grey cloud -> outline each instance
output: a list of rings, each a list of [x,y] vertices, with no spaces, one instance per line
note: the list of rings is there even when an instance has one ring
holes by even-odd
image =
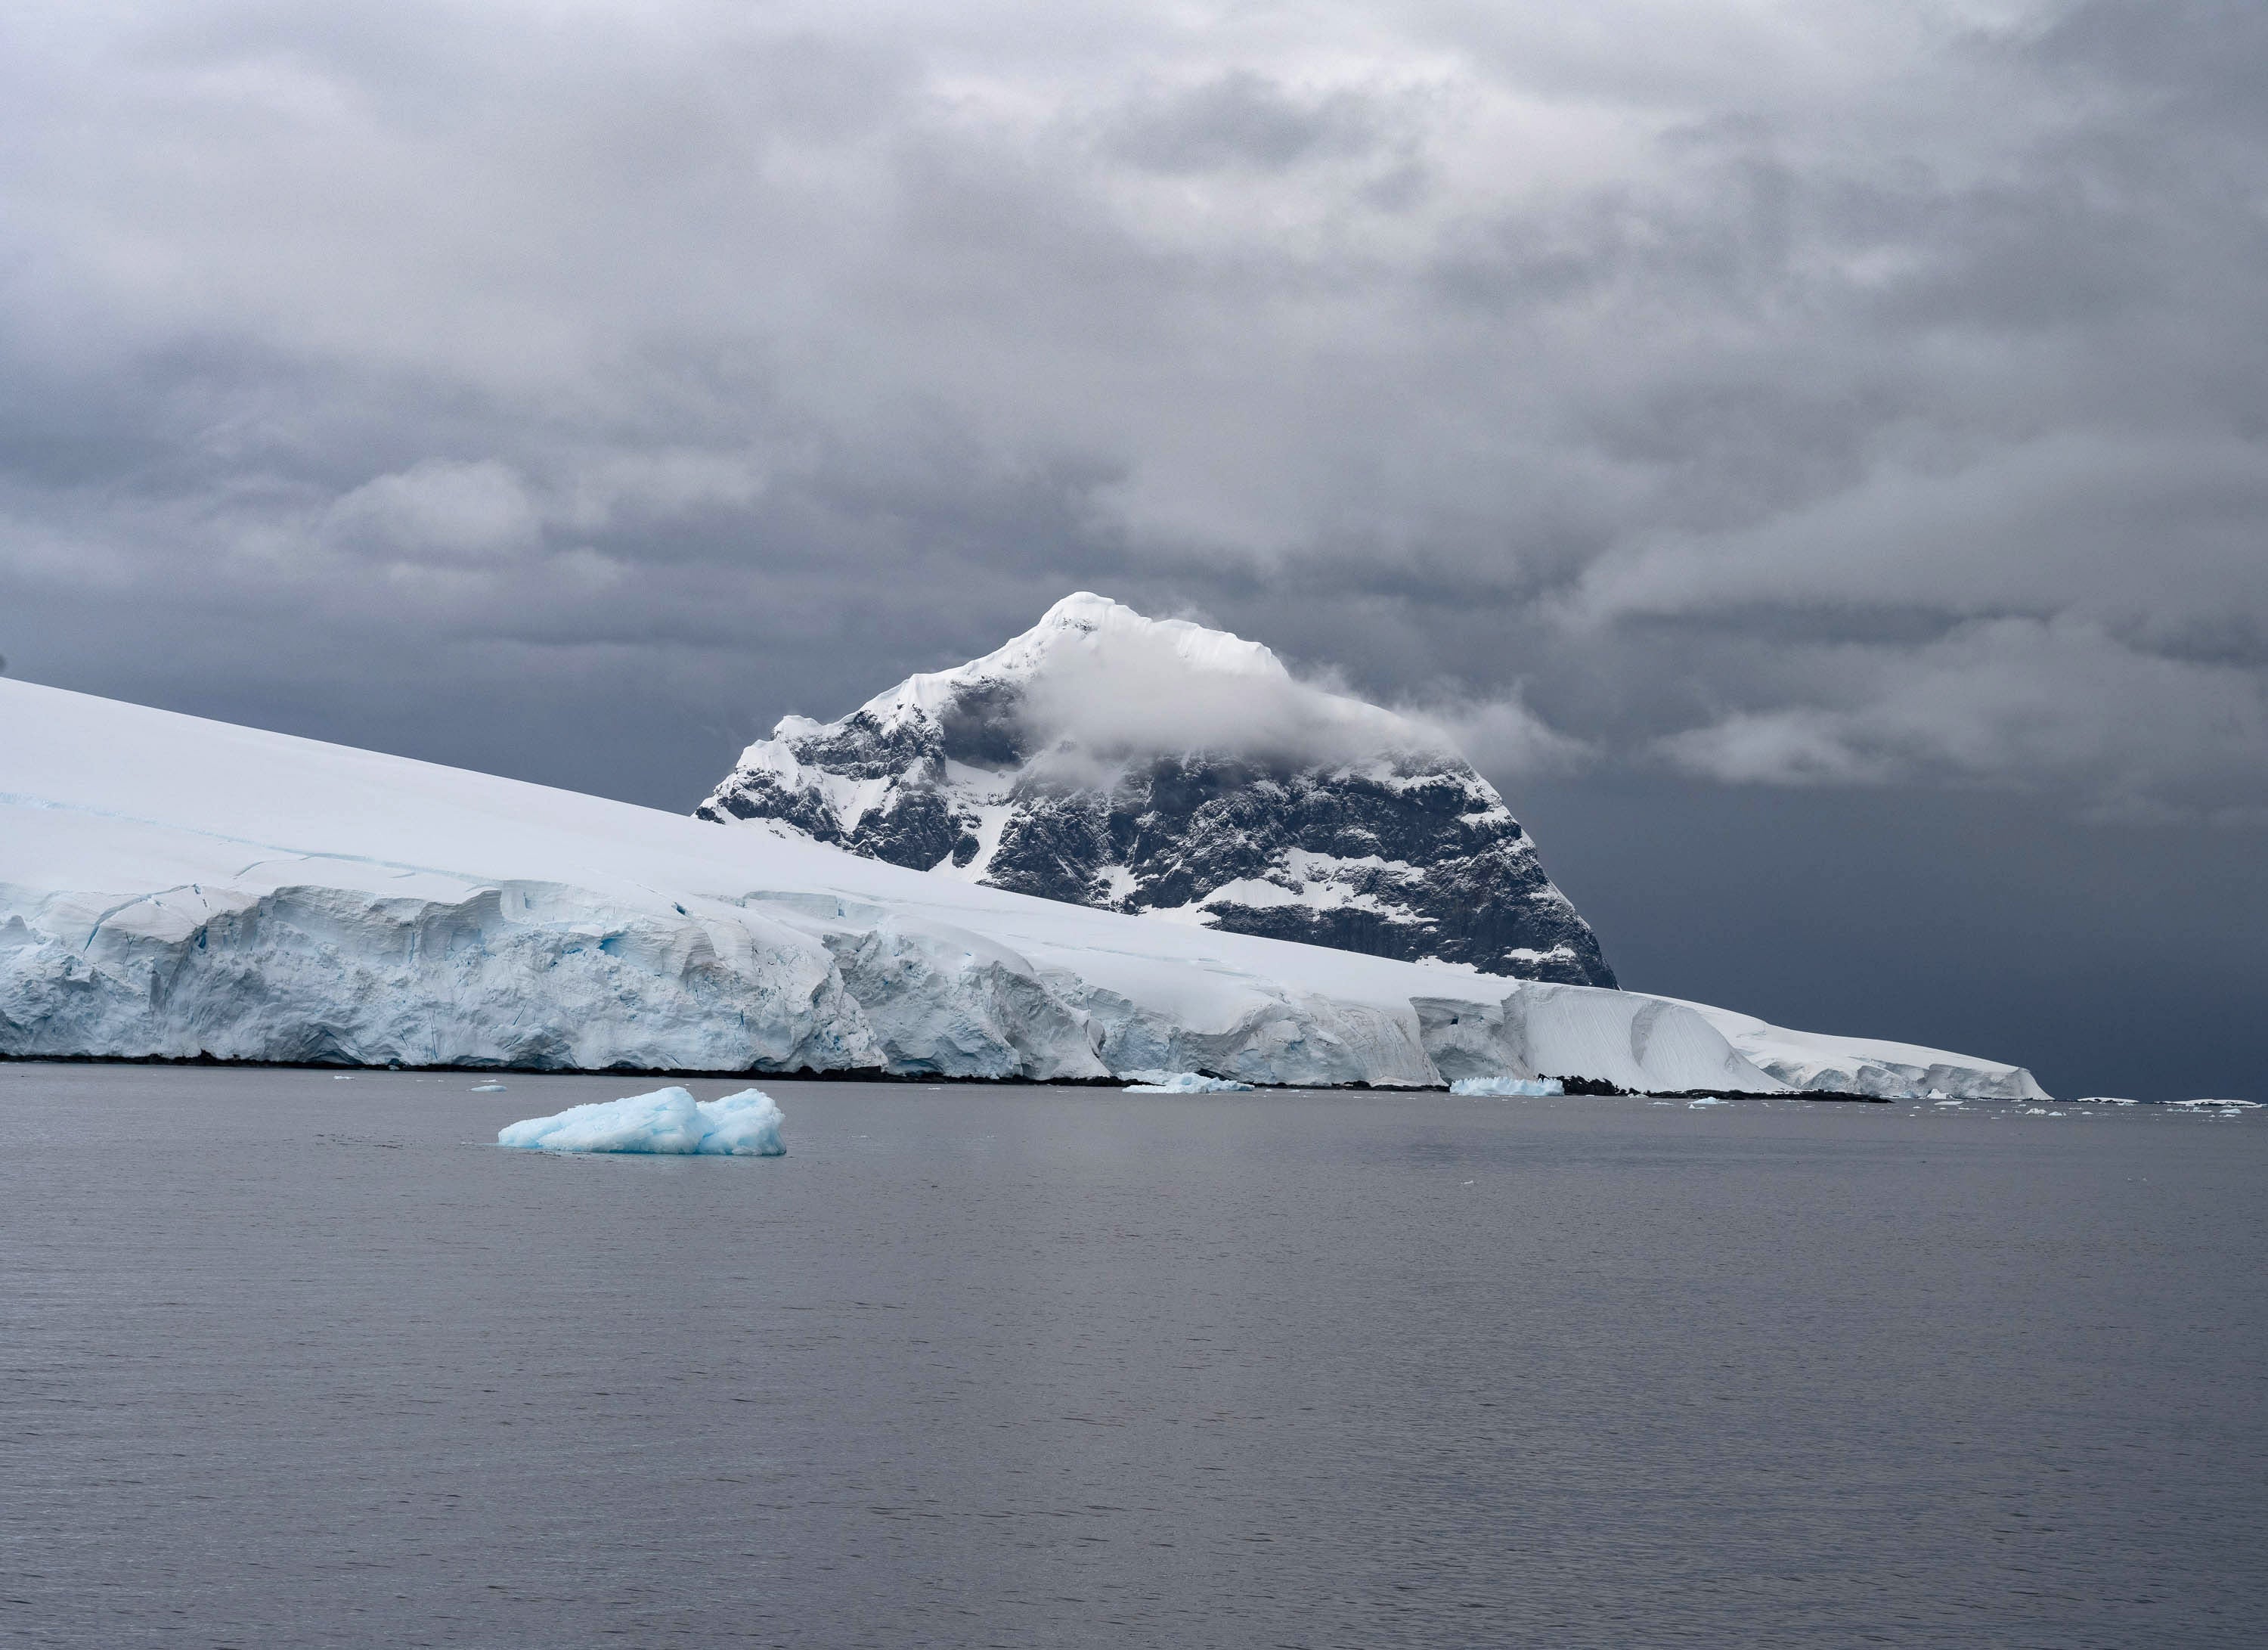
[[[2082,800],[2161,792],[2198,796],[2241,764],[2213,733],[2268,634],[2268,267],[2253,191],[2262,145],[2233,91],[2260,32],[2219,7],[2071,6],[1981,31],[1956,9],[1839,7],[1798,29],[1763,16],[1637,2],[1574,19],[1564,8],[1386,10],[1176,33],[1141,9],[787,7],[761,16],[687,4],[539,28],[535,11],[231,5],[139,26],[89,15],[0,25],[9,221],[0,226],[0,593],[46,640],[0,637],[24,669],[97,682],[121,591],[184,618],[186,637],[308,618],[372,638],[339,670],[471,668],[454,650],[492,637],[521,652],[631,659],[606,692],[696,679],[755,726],[983,650],[1057,594],[1094,586],[1157,610],[1199,605],[1386,702],[1477,707],[1441,712],[1506,767],[1645,765],[1747,782],[1968,783],[1989,747],[1999,776]],[[1984,667],[1976,627],[2021,622],[2076,730],[2061,744],[1977,733],[2028,690]],[[153,629],[136,669],[210,683],[241,699],[264,667]],[[2121,695],[2135,726],[2117,734],[2087,707]]]
[[[1233,71],[1186,89],[1139,95],[1102,123],[1101,147],[1110,157],[1158,173],[1199,173],[1233,166],[1278,173],[1309,160],[1355,158],[1372,153],[1410,125],[1407,117],[1388,99],[1347,88],[1301,92],[1248,70]]]
[[[2255,807],[2268,792],[2268,688],[2256,671],[2155,657],[2124,647],[2101,630],[2078,622],[2005,619],[1965,627],[1941,641],[1910,652],[1838,649],[1831,660],[1843,703],[1739,712],[1659,741],[1662,755],[1684,770],[1738,783],[1923,784],[1962,782],[2007,786],[2056,775],[2086,781],[2107,772],[2120,776],[2117,786],[2097,800],[2144,803],[2207,813]]]
[[[2268,508],[2268,449],[2231,438],[2167,440],[2135,431],[2116,440],[2091,435],[2058,436],[1993,452],[1986,462],[1879,465],[1855,485],[1804,506],[1717,534],[1674,535],[1618,548],[1587,567],[1574,608],[1584,617],[1701,610],[1772,600],[1815,605],[1833,599],[1869,605],[1940,604],[1951,612],[2073,609],[2128,618],[2151,612],[2268,611],[2268,564],[2248,554]]]
[[[2081,70],[2111,84],[2146,88],[2161,100],[2154,113],[2180,113],[2213,123],[2233,121],[2251,125],[2268,121],[2258,91],[2268,76],[2268,16],[2244,0],[2181,0],[2171,5],[2144,0],[2084,0],[2052,11],[2026,46],[2043,63]]]
[[[1403,714],[1439,729],[1445,741],[1485,772],[1506,779],[1526,779],[1536,775],[1580,769],[1595,759],[1596,753],[1583,742],[1552,727],[1528,705],[1522,695],[1516,691],[1493,698],[1458,700],[1430,708],[1404,707]]]
[[[427,459],[405,470],[378,476],[337,499],[326,512],[320,535],[412,560],[484,559],[509,556],[533,547],[540,533],[539,513],[517,474],[492,460],[468,464]]]

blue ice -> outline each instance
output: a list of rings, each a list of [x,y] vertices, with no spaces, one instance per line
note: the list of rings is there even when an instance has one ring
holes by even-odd
[[[556,1115],[514,1123],[498,1132],[499,1145],[516,1149],[590,1153],[775,1156],[785,1153],[779,1129],[784,1118],[776,1102],[761,1090],[749,1088],[716,1101],[698,1101],[683,1087],[673,1086],[642,1094],[573,1107]]]

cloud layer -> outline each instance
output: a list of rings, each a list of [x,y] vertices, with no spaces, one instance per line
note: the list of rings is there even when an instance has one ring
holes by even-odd
[[[2268,11],[2232,4],[1670,4],[1234,7],[425,4],[117,3],[0,18],[0,645],[21,673],[529,771],[458,727],[461,705],[526,698],[519,738],[587,748],[543,776],[698,795],[711,756],[784,710],[831,717],[909,670],[980,653],[1080,586],[1158,611],[1199,610],[1385,701],[1442,704],[1496,771],[1573,755],[1737,784],[2021,787],[2094,808],[2190,810],[2241,821],[2268,803]]]

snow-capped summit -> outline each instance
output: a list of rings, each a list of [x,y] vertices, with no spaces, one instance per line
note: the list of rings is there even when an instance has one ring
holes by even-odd
[[[745,821],[909,867],[1055,900],[1391,957],[1462,964],[1488,974],[1592,985],[1615,983],[1590,928],[1542,870],[1532,844],[1498,793],[1436,730],[1384,709],[1295,680],[1266,646],[1182,620],[1154,621],[1102,596],[1080,592],[1055,603],[1035,626],[990,654],[946,671],[917,674],[831,724],[791,715],[748,750],[696,814],[719,823]]]

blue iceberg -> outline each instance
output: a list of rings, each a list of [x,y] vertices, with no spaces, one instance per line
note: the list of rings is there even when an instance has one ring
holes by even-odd
[[[674,1086],[648,1094],[577,1106],[555,1115],[517,1122],[498,1131],[498,1145],[512,1149],[588,1153],[769,1156],[785,1154],[780,1131],[784,1114],[769,1094],[752,1087],[715,1101],[697,1102],[688,1090]]]

